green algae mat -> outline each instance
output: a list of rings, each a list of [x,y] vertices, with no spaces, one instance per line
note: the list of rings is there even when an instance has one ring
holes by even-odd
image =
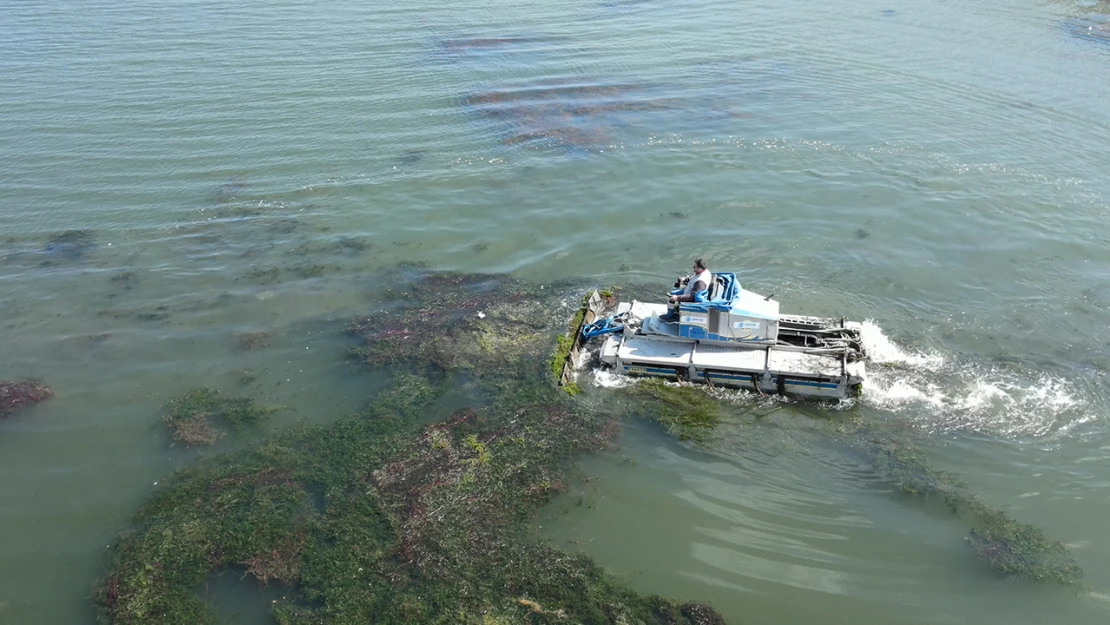
[[[369,399],[365,410],[326,426],[298,426],[247,449],[203,460],[171,477],[168,486],[143,505],[111,548],[106,570],[94,591],[102,622],[117,624],[191,624],[221,622],[200,591],[210,575],[231,572],[285,590],[270,609],[279,625],[391,623],[535,624],[544,623],[715,625],[726,621],[708,606],[634,592],[583,555],[561,552],[534,534],[534,521],[540,508],[564,488],[577,457],[612,446],[622,414],[586,409],[586,403],[556,387],[554,358],[574,310],[558,306],[572,288],[541,290],[503,276],[442,273],[403,268],[410,278],[387,311],[351,321],[345,329],[358,340],[350,355],[366,366],[394,372],[389,390]],[[1078,586],[1081,571],[1063,547],[985,503],[950,476],[933,469],[911,449],[860,425],[855,432],[880,477],[907,494],[942,498],[970,527],[969,542],[994,571]],[[720,418],[720,402],[702,389],[648,382],[621,390],[636,415],[654,419],[675,436],[698,444],[709,439]],[[256,423],[272,409],[200,388],[167,402],[162,418],[177,438],[205,444],[216,436],[207,427],[213,418],[235,427]],[[442,397],[460,383],[468,388],[469,408],[444,409]]]
[[[325,427],[297,427],[250,449],[210,459],[175,475],[166,488],[144,505],[112,548],[107,571],[95,591],[103,623],[217,623],[218,616],[197,591],[213,573],[232,571],[289,589],[272,607],[273,618],[282,625],[329,623],[608,623],[713,624],[726,622],[709,607],[632,592],[584,556],[563,553],[533,535],[531,522],[539,508],[562,489],[576,456],[608,446],[616,431],[615,419],[583,410],[550,379],[548,358],[560,323],[551,313],[552,296],[500,276],[413,272],[413,281],[390,312],[352,321],[347,330],[361,339],[351,355],[369,366],[402,370],[386,393],[373,398],[365,411]],[[200,389],[166,402],[164,420],[180,441],[182,428],[217,417],[232,424],[255,422],[265,412],[247,401]],[[436,402],[461,375],[474,387],[475,406],[438,414]],[[195,443],[213,438],[201,427]]]

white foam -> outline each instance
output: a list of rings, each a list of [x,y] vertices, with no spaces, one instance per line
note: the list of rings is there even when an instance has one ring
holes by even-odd
[[[1083,404],[1074,385],[1062,377],[999,367],[985,367],[978,363],[960,364],[951,362],[940,354],[916,353],[901,347],[889,339],[873,320],[864,323],[862,338],[873,366],[868,366],[868,378],[864,387],[863,401],[867,405],[896,412],[913,411],[915,420],[929,429],[965,429],[995,434],[1040,436],[1055,432],[1063,432],[1092,418],[1077,411]]]
[[[874,363],[889,364],[900,364],[935,369],[941,367],[945,360],[938,354],[915,353],[900,347],[888,338],[879,326],[872,320],[867,320],[862,323],[861,339],[869,359]]]
[[[599,387],[606,388],[620,388],[629,385],[633,380],[628,376],[618,374],[609,368],[601,367],[597,367],[591,371],[595,382]]]
[[[934,372],[923,372],[910,369],[874,369],[870,371],[863,398],[867,405],[894,411],[916,410],[922,425],[936,429],[966,429],[997,434],[1041,436],[1054,431],[1064,431],[1090,419],[1076,412],[1083,404],[1069,383],[1062,378],[1046,375],[1026,377],[1014,372],[991,369],[982,370],[970,365]]]

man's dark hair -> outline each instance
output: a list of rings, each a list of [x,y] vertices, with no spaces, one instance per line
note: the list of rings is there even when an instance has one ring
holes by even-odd
[[[704,270],[708,268],[703,260],[703,259],[698,258],[700,259],[695,260],[694,265],[698,270]]]

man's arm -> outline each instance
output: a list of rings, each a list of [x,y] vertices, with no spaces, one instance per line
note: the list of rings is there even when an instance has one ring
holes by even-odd
[[[673,298],[672,296],[671,301],[684,302],[693,302],[697,301],[696,296],[697,292],[708,290],[709,286],[707,281],[698,279],[693,286],[690,294],[682,294],[682,289],[676,292],[672,292]]]

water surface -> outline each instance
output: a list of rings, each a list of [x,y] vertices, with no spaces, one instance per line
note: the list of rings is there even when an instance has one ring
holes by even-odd
[[[1045,2],[786,4],[582,0],[569,3],[291,3],[280,0],[33,4],[0,0],[0,355],[0,380],[42,376],[58,396],[0,423],[0,618],[15,623],[90,623],[89,587],[102,570],[104,549],[161,479],[203,455],[172,446],[158,420],[161,403],[188,388],[208,384],[289,405],[269,427],[338,418],[362,407],[376,380],[344,360],[343,319],[373,308],[374,292],[389,287],[388,268],[403,260],[463,271],[506,272],[543,284],[571,278],[599,284],[657,280],[663,288],[699,255],[715,269],[736,269],[746,287],[778,297],[789,312],[872,319],[891,341],[858,411],[917,431],[935,463],[964,477],[982,496],[1071,545],[1094,591],[1083,595],[991,576],[962,543],[959,523],[888,493],[863,464],[825,435],[819,409],[739,398],[724,440],[708,450],[674,442],[649,426],[629,425],[619,456],[589,459],[595,506],[556,505],[544,523],[553,540],[588,552],[640,590],[709,602],[735,622],[925,622],[1086,623],[1107,618],[1110,560],[1103,521],[1110,510],[1109,348],[1110,64],[1104,5]],[[240,335],[269,331],[269,347],[243,350]],[[53,238],[70,231],[90,231],[78,245]],[[217,451],[250,443],[245,435],[224,440]],[[257,379],[239,387],[243,368]]]

